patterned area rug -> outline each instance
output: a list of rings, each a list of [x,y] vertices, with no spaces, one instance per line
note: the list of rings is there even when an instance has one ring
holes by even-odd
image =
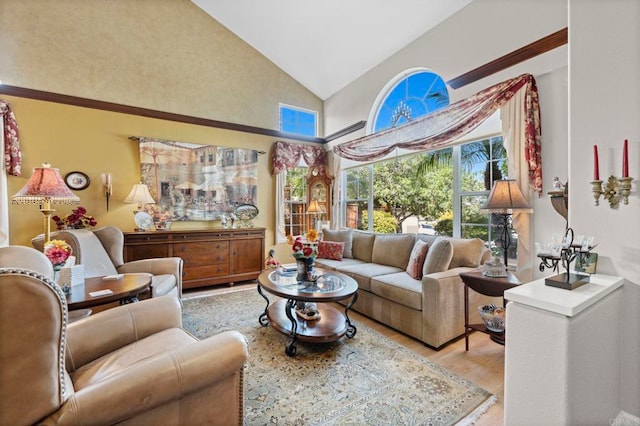
[[[270,326],[264,327],[257,322],[266,304],[254,289],[184,300],[184,327],[200,339],[228,330],[237,329],[247,337],[250,353],[245,373],[245,401],[246,425],[434,425],[471,424],[495,402],[495,397],[483,389],[394,342],[370,328],[356,322],[357,334],[352,340],[345,337],[336,343],[312,344],[298,341],[296,357],[285,356],[284,348],[289,338]]]

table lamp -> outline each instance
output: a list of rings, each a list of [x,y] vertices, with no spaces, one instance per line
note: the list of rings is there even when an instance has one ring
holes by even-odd
[[[317,226],[318,214],[322,214],[324,212],[323,211],[319,204],[317,200],[312,200],[309,204],[308,208],[306,212],[307,214],[311,214],[313,215],[312,220],[312,224],[313,222],[312,228],[317,230]]]
[[[137,203],[138,205],[137,210],[133,210],[134,217],[138,213],[143,212],[143,204],[155,204],[155,201],[152,197],[150,193],[146,184],[141,183],[137,184],[134,184],[130,192],[124,200],[125,203]],[[136,231],[140,231],[145,229],[136,228]]]
[[[44,216],[44,242],[50,241],[50,223],[51,215],[55,210],[51,208],[52,204],[78,204],[81,199],[72,193],[65,183],[60,174],[59,169],[51,167],[50,163],[45,163],[40,167],[33,168],[33,174],[20,191],[12,196],[12,204],[40,204],[40,210]]]
[[[499,216],[502,229],[501,241],[504,259],[505,269],[507,266],[507,252],[511,243],[512,219],[512,214],[514,210],[526,213],[532,213],[533,211],[520,190],[515,180],[496,180],[484,206],[479,210],[484,213],[491,213]]]

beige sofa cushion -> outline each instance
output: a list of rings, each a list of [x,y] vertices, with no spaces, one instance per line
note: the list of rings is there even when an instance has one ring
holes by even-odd
[[[322,232],[322,239],[326,241],[340,242],[344,243],[343,257],[348,258],[353,258],[352,245],[353,238],[352,229],[344,229],[336,230],[324,229]]]
[[[353,239],[352,242],[352,250],[353,258],[361,260],[368,263],[372,261],[372,255],[373,247],[376,235],[372,233],[360,231],[353,231],[352,234]]]
[[[410,255],[414,245],[415,237],[413,234],[376,234],[373,246],[371,262],[373,263],[397,267],[405,270],[408,264]]]
[[[453,246],[450,239],[441,237],[436,239],[434,243],[430,245],[425,260],[423,268],[423,276],[437,272],[442,272],[448,270],[450,267],[451,260],[453,256]]]
[[[451,238],[450,241],[453,247],[453,256],[449,268],[450,269],[457,267],[476,267],[480,265],[481,258],[485,249],[484,242],[478,238],[468,239]]]

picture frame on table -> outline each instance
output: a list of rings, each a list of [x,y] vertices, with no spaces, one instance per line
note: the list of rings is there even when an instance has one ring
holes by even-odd
[[[597,264],[598,254],[591,252],[587,254],[582,256],[577,256],[575,266],[575,272],[581,272],[591,274],[595,274],[597,270]]]

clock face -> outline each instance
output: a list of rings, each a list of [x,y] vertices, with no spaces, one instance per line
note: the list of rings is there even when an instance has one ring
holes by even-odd
[[[88,187],[90,183],[90,179],[85,173],[78,171],[73,171],[65,175],[65,182],[70,189],[77,190],[82,190]]]

